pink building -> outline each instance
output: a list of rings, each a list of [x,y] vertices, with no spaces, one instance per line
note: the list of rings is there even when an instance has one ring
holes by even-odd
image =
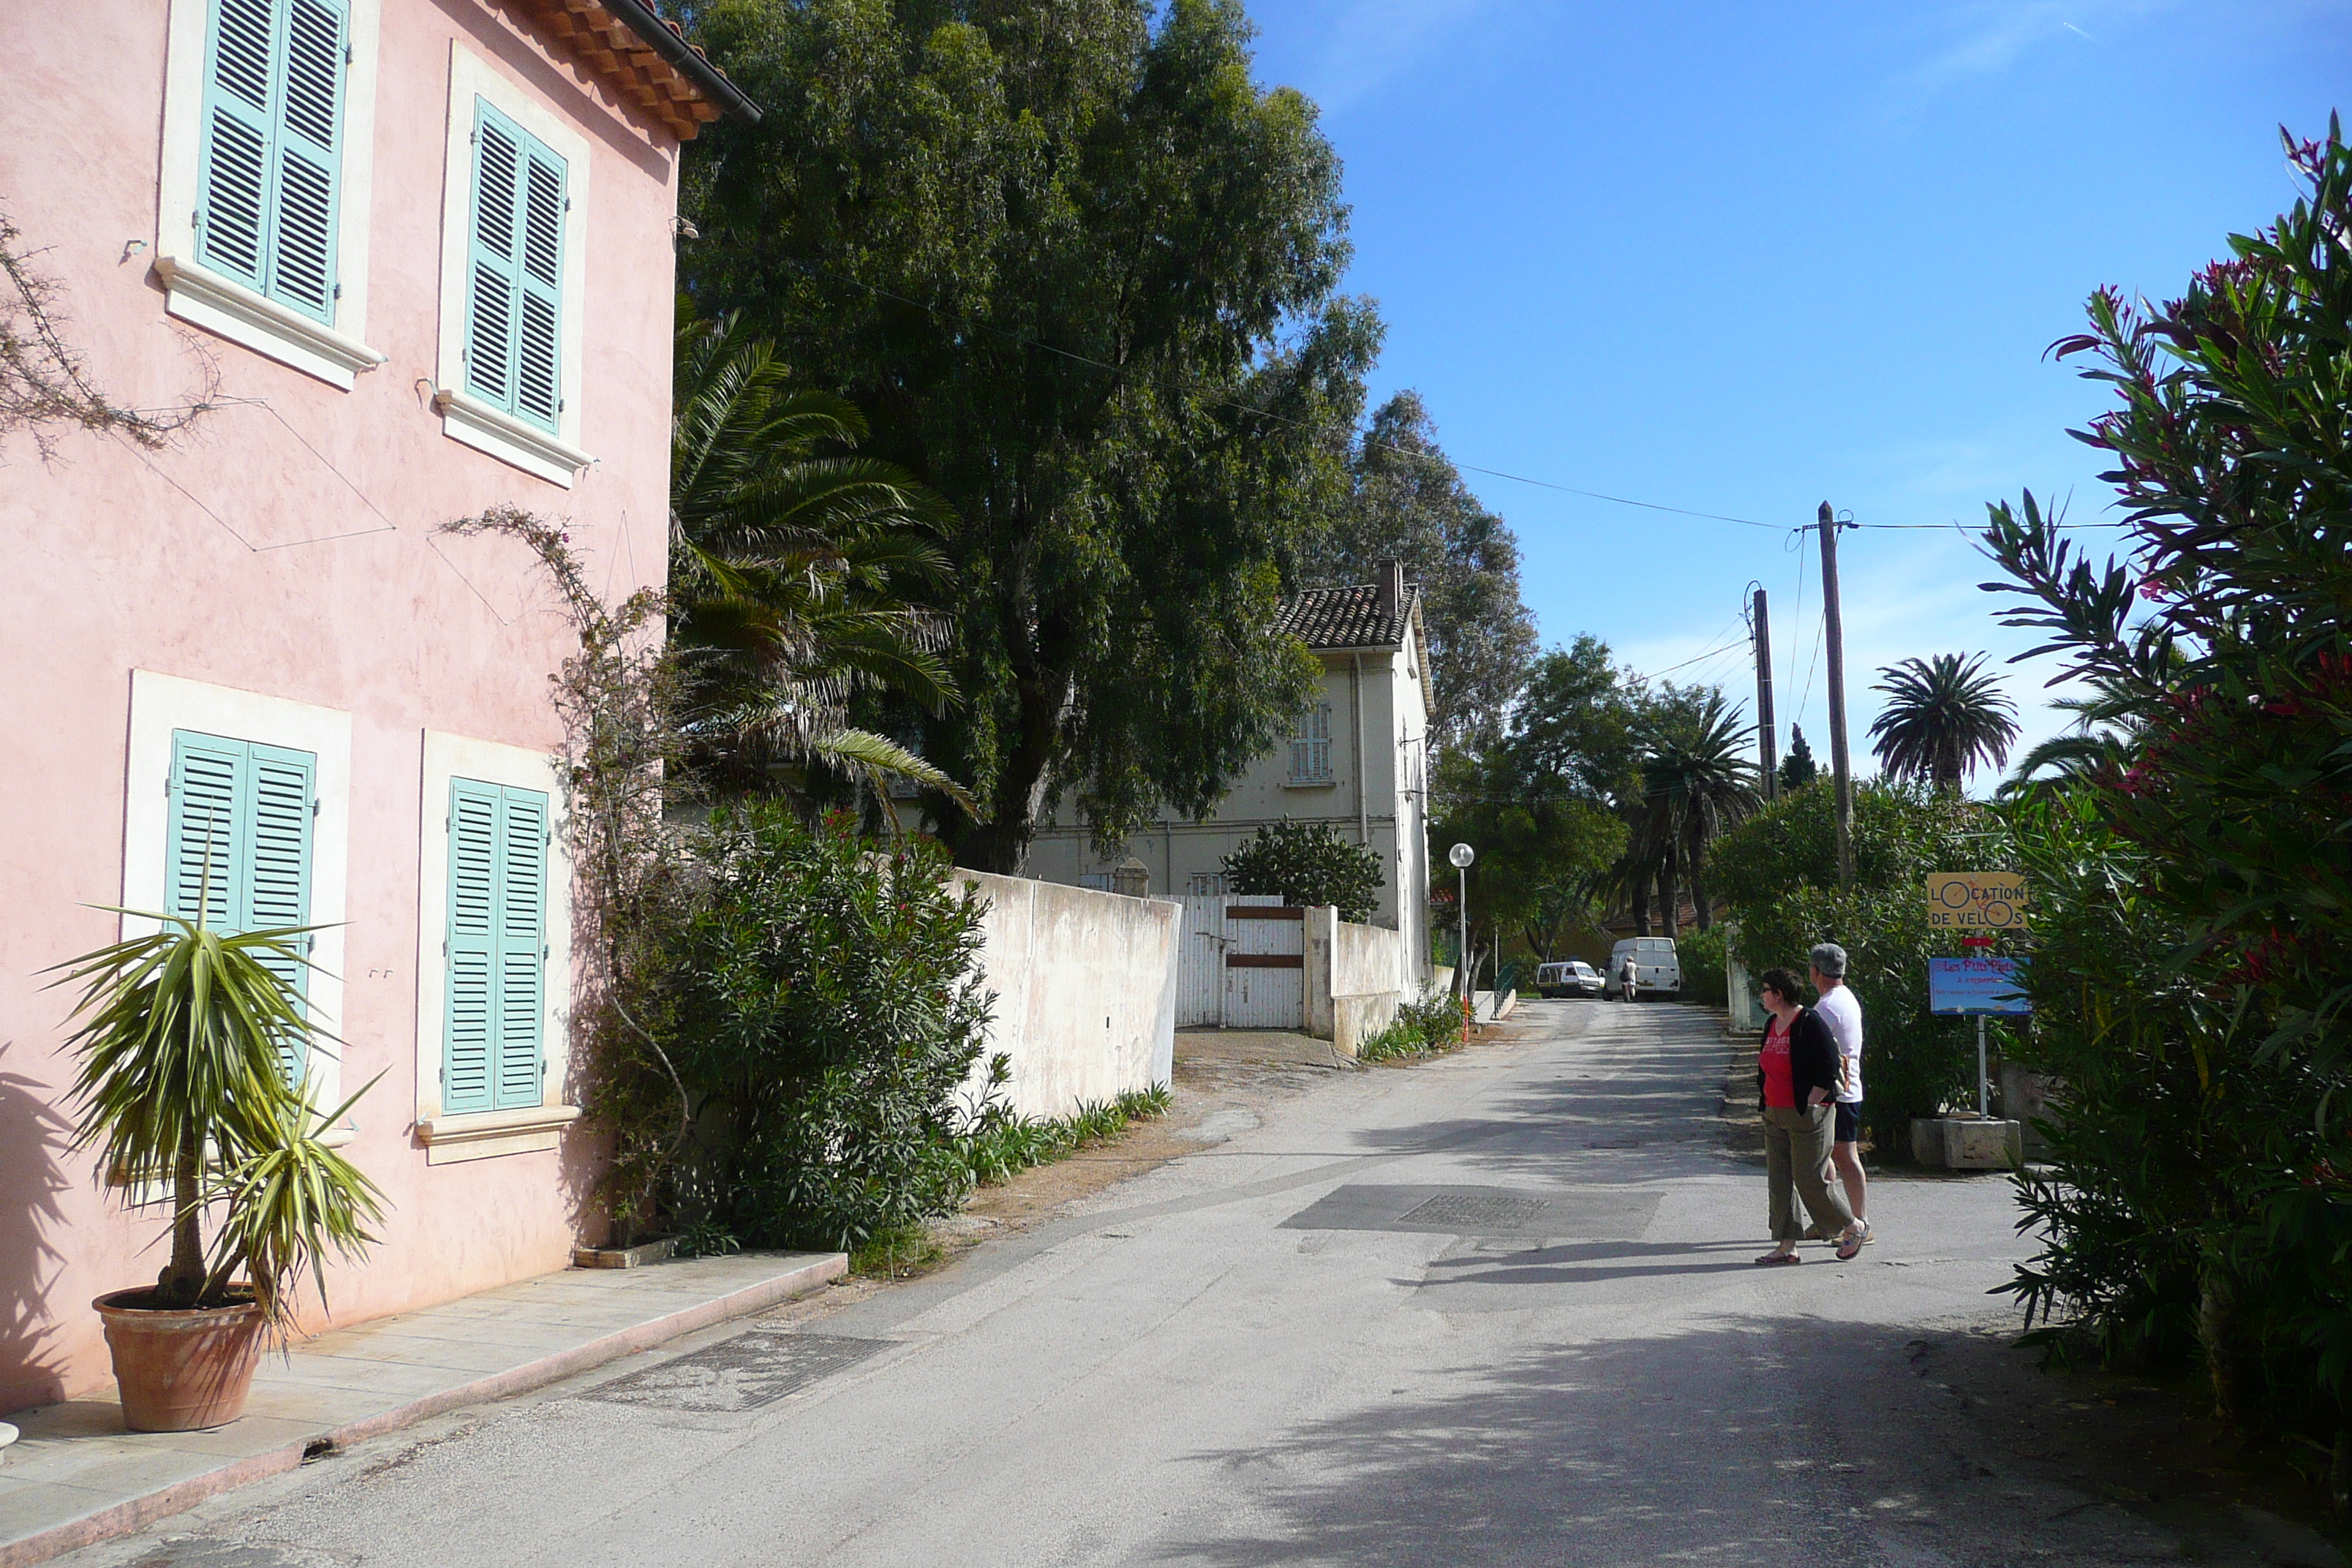
[[[162,451],[66,429],[47,461],[24,434],[0,442],[0,665],[12,746],[0,779],[0,1412],[100,1388],[110,1375],[91,1297],[153,1278],[164,1212],[100,1186],[88,1157],[68,1152],[70,1060],[58,1054],[67,1001],[40,971],[116,937],[123,922],[93,905],[189,911],[208,886],[215,921],[320,924],[306,1005],[345,1044],[293,1067],[325,1106],[382,1074],[338,1135],[391,1200],[381,1247],[330,1280],[338,1321],[377,1316],[557,1268],[597,1226],[566,1030],[572,934],[549,679],[576,645],[534,557],[510,538],[444,536],[440,525],[502,502],[558,521],[614,599],[665,573],[676,198],[681,146],[703,122],[751,106],[639,0],[71,0],[9,29],[11,89],[0,102],[0,203],[58,289],[67,338],[117,404],[168,408],[216,374],[222,402]]]

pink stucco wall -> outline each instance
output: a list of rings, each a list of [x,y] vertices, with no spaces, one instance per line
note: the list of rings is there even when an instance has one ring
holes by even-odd
[[[114,440],[66,431],[46,463],[23,435],[0,440],[0,708],[7,733],[0,790],[0,1411],[101,1388],[109,1367],[89,1298],[153,1278],[155,1228],[100,1193],[87,1157],[67,1153],[68,1061],[57,1054],[65,1000],[38,972],[112,939],[123,877],[126,727],[133,668],[348,710],[352,730],[344,1082],[386,1075],[359,1110],[351,1155],[384,1187],[393,1213],[371,1262],[330,1277],[338,1320],[372,1317],[562,1267],[573,1239],[596,1224],[583,1196],[594,1150],[579,1133],[561,1150],[431,1166],[415,1137],[420,753],[425,729],[544,750],[559,740],[547,679],[573,645],[531,560],[508,540],[435,538],[436,525],[503,500],[565,520],[599,580],[617,597],[664,571],[677,142],[502,0],[382,0],[366,339],[390,358],[347,392],[167,319],[153,274],[168,7],[162,0],[72,0],[9,28],[8,93],[0,96],[0,200],[61,286],[69,334],[100,382],[124,402],[169,405],[193,383],[192,354],[209,353],[232,399],[152,463]],[[447,438],[425,402],[436,363],[446,116],[453,37],[579,126],[592,144],[582,445],[600,459],[567,491]]]

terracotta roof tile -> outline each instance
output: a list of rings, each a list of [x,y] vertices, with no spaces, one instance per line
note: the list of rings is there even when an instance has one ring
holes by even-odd
[[[1380,585],[1369,584],[1304,590],[1285,600],[1277,625],[1315,649],[1391,647],[1402,646],[1407,625],[1419,622],[1422,591],[1418,584],[1407,584],[1396,614],[1382,614]]]

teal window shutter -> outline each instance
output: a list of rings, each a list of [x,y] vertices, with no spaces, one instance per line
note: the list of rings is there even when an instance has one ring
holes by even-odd
[[[549,835],[546,795],[510,787],[502,790],[499,869],[499,1031],[495,1108],[507,1110],[542,1104],[542,1044],[545,1010],[546,904]]]
[[[249,746],[251,783],[246,816],[248,847],[240,925],[248,931],[308,924],[315,793],[315,759],[311,754],[255,742]],[[300,996],[307,996],[309,965],[293,958],[269,955],[263,961]],[[281,1067],[289,1083],[300,1084],[309,1068],[299,1043],[289,1042],[281,1049]],[[307,933],[289,945],[305,958],[311,952],[315,933]]]
[[[449,810],[448,925],[442,1107],[446,1115],[531,1107],[542,1104],[549,812],[546,794],[453,778]]]
[[[348,0],[209,0],[198,173],[197,256],[204,264],[312,319],[332,325],[338,294],[336,248],[343,100],[348,71]]]
[[[315,817],[316,758],[308,752],[187,731],[174,731],[168,786],[164,913],[203,921],[224,934],[308,924]],[[263,961],[301,996],[307,994],[308,966],[291,957],[268,957]],[[289,1047],[280,1063],[289,1082],[299,1083],[308,1068],[298,1047]],[[314,939],[307,934],[292,945],[308,955]]]
[[[442,1110],[447,1114],[490,1110],[495,1035],[495,971],[499,788],[465,780],[452,780],[448,822],[448,913]]]
[[[551,433],[558,427],[562,405],[561,320],[568,175],[567,162],[479,98],[476,103],[464,351],[467,389],[475,397]]]
[[[175,730],[167,796],[164,912],[228,934],[237,929],[235,913],[241,905],[239,834],[246,818],[249,752],[245,742]]]

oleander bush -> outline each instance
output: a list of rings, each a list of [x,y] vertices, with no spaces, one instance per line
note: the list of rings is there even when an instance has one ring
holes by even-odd
[[[2116,1358],[2192,1355],[2203,1365],[2219,1414],[2249,1435],[2292,1435],[2282,1455],[2317,1454],[2339,1508],[2352,1500],[2352,460],[2342,437],[2352,382],[2352,157],[2334,120],[2324,141],[2285,142],[2307,193],[2268,230],[2230,238],[2231,255],[2199,271],[2179,299],[2154,306],[2103,289],[2089,301],[2089,331],[2056,345],[2061,357],[2084,356],[2115,402],[2080,437],[2110,456],[2126,530],[2122,552],[2097,563],[2032,500],[1994,506],[1984,545],[2000,568],[2008,616],[2098,691],[2110,731],[2045,783],[2023,787],[2016,827],[2025,864],[2059,893],[2038,921],[2031,991],[2041,1012],[2016,1050],[2063,1077],[2054,1166],[2022,1190],[2042,1249],[2013,1287],[2045,1331],[2084,1337]]]
[[[952,877],[943,850],[919,838],[884,844],[861,837],[845,816],[808,823],[784,804],[757,802],[719,812],[688,846],[705,882],[697,911],[671,943],[660,1029],[692,1109],[692,1126],[670,1192],[700,1199],[697,1221],[753,1247],[816,1246],[849,1250],[958,1206],[975,1180],[965,1145],[976,1112],[962,1091],[981,1060],[992,999],[975,978],[982,904]]]

